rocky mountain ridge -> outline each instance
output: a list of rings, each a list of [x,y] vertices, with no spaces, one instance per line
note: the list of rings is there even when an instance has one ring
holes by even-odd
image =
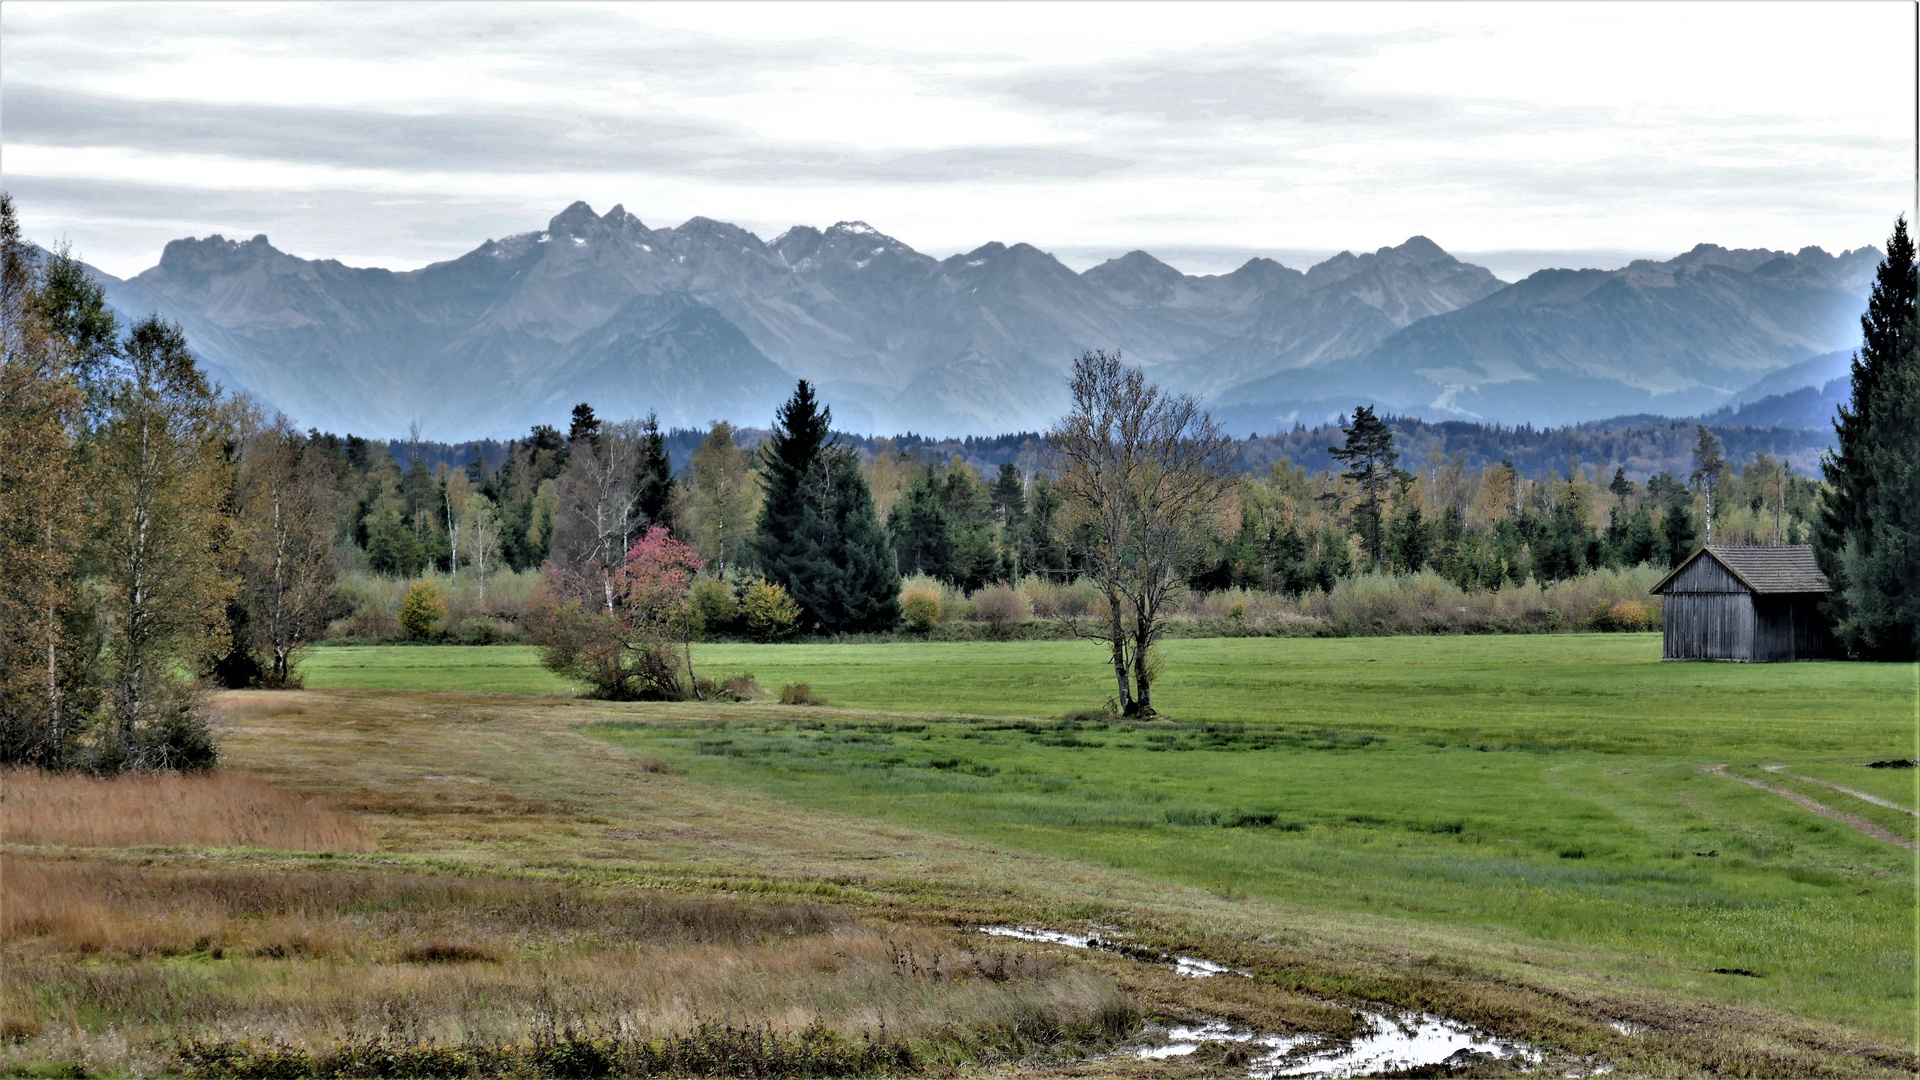
[[[575,202],[538,231],[485,242],[462,257],[409,271],[354,268],[279,252],[263,235],[239,242],[218,236],[169,242],[157,266],[125,281],[101,275],[111,303],[127,314],[157,311],[179,322],[216,377],[312,425],[339,430],[400,432],[413,421],[446,437],[517,433],[586,399],[608,417],[657,411],[666,424],[701,425],[718,417],[761,425],[798,376],[818,382],[845,429],[955,434],[1045,428],[1065,406],[1065,371],[1084,348],[1118,348],[1165,384],[1201,395],[1240,430],[1316,421],[1365,400],[1418,415],[1555,423],[1633,411],[1701,412],[1721,405],[1748,383],[1814,354],[1848,346],[1876,253],[1732,251],[1704,245],[1674,260],[1611,271],[1546,271],[1511,286],[1421,237],[1365,254],[1342,253],[1303,272],[1258,258],[1225,275],[1189,276],[1139,250],[1079,273],[1029,244],[992,243],[940,260],[858,222],[794,227],[770,240],[707,217],[656,230],[618,205],[603,215]]]

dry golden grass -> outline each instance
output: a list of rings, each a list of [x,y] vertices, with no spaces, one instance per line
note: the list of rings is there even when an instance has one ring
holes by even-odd
[[[353,820],[295,792],[243,773],[226,770],[194,775],[135,773],[103,778],[14,768],[0,775],[0,835],[7,843],[34,846],[101,847],[253,847],[285,850],[362,852],[372,850],[371,842]]]
[[[1026,946],[922,927],[859,924],[829,907],[631,888],[592,888],[496,878],[387,872],[118,866],[14,856],[4,866],[4,944],[0,946],[0,1015],[42,1047],[75,1046],[95,1065],[161,1068],[166,1044],[177,1035],[264,1040],[319,1050],[356,1037],[381,1036],[446,1044],[477,1040],[521,1040],[548,1024],[678,1035],[715,1020],[791,1034],[819,1024],[853,1037],[882,1031],[953,1055],[1000,1057],[1126,1026],[1133,1008],[1108,977],[1059,965]],[[87,1031],[97,1017],[113,1017],[135,1044],[115,1051]]]

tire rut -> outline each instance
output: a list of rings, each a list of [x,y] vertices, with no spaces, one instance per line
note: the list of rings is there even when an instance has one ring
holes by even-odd
[[[1834,809],[1803,795],[1767,784],[1759,780],[1728,773],[1724,765],[1702,766],[1702,770],[1710,774],[1739,781],[1781,797],[1815,814],[1846,825],[1869,837],[1901,846],[1911,851],[1920,852],[1920,843],[1898,835],[1868,820]]]

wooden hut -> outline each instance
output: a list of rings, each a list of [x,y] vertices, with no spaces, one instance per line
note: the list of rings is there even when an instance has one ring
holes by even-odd
[[[1714,545],[1701,548],[1662,579],[1651,592],[1663,596],[1664,659],[1707,659],[1758,662],[1824,659],[1834,656],[1834,638],[1818,606],[1830,587],[1808,546],[1751,547]]]

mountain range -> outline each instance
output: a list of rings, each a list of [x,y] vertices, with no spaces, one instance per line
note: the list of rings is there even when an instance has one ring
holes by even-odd
[[[125,316],[156,311],[178,322],[213,375],[310,425],[339,431],[398,432],[417,419],[426,433],[458,438],[520,432],[532,423],[557,423],[578,400],[613,418],[656,411],[665,425],[702,425],[717,418],[762,425],[801,376],[818,383],[844,429],[962,434],[1046,428],[1066,406],[1066,374],[1075,355],[1088,348],[1117,349],[1166,386],[1201,397],[1236,432],[1314,423],[1367,402],[1407,416],[1548,425],[1628,413],[1693,414],[1726,406],[1751,384],[1851,345],[1879,252],[1731,250],[1704,244],[1668,262],[1639,261],[1619,270],[1547,270],[1510,285],[1421,237],[1365,254],[1342,253],[1302,272],[1259,257],[1224,275],[1189,276],[1139,250],[1078,273],[1032,245],[994,243],[938,260],[859,222],[793,227],[771,240],[707,217],[656,230],[618,205],[603,215],[575,202],[538,231],[487,241],[462,257],[402,273],[301,258],[274,248],[265,236],[173,240],[154,267],[125,280],[97,272],[111,304]]]

